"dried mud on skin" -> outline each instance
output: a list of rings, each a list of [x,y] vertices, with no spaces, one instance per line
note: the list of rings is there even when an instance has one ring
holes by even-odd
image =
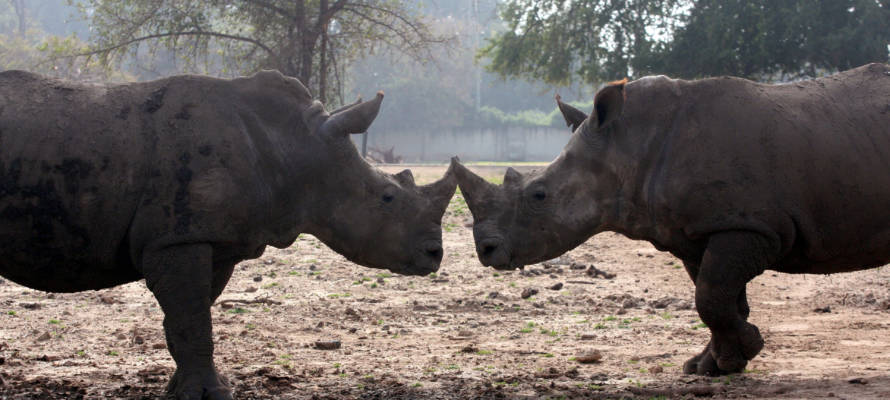
[[[890,272],[887,268],[828,276],[796,276],[767,272],[748,285],[752,321],[760,327],[767,345],[743,374],[717,378],[682,375],[681,364],[704,347],[709,336],[694,310],[693,287],[679,261],[647,244],[609,233],[599,234],[553,264],[528,266],[524,271],[498,271],[480,266],[475,256],[467,207],[456,197],[443,221],[445,258],[438,274],[424,277],[408,277],[356,266],[305,234],[290,249],[268,249],[262,258],[241,263],[213,310],[217,367],[230,381],[239,399],[474,399],[550,398],[557,399],[617,398],[824,398],[875,399],[890,398]],[[154,399],[161,395],[174,366],[164,344],[159,307],[141,282],[96,292],[53,294],[36,291],[4,281],[0,286],[0,399]],[[443,170],[414,170],[420,181],[436,179]],[[600,361],[582,364],[576,359],[599,351]],[[340,347],[330,350],[318,349],[317,342],[338,342]]]

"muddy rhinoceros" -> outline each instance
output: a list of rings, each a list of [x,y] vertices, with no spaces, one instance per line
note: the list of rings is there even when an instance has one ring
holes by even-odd
[[[475,219],[474,236],[481,263],[499,268],[512,268],[549,259],[573,248],[600,231],[612,231],[649,242],[681,259],[694,283],[697,312],[711,330],[711,341],[702,352],[684,364],[685,373],[716,375],[740,371],[764,346],[757,327],[747,322],[749,308],[745,293],[746,283],[767,269],[790,273],[832,273],[868,269],[890,261],[890,65],[872,64],[820,79],[771,86],[731,77],[686,81],[659,76],[609,84],[596,94],[591,116],[557,100],[567,123],[576,128],[565,150],[544,170],[524,175],[508,169],[502,186],[491,185],[455,162],[457,181]]]
[[[302,231],[313,235],[357,264],[407,274],[426,274],[438,269],[442,256],[440,221],[457,183],[449,171],[442,180],[427,186],[416,186],[409,170],[392,176],[374,169],[360,157],[348,136],[365,131],[377,115],[383,96],[328,113],[299,81],[270,70],[232,80],[195,76],[178,76],[150,82],[103,86],[74,84],[19,71],[0,72],[0,275],[25,286],[45,291],[68,292],[101,289],[143,279],[162,307],[168,348],[178,367],[167,389],[175,398],[231,398],[231,392],[214,367],[210,306],[222,291],[239,261],[260,257],[266,245],[288,247]]]

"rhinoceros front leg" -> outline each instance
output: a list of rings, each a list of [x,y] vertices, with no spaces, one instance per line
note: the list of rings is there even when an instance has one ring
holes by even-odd
[[[206,244],[190,244],[173,246],[145,252],[143,260],[143,272],[148,287],[159,303],[165,315],[163,324],[169,350],[178,367],[167,388],[167,396],[179,399],[232,399],[231,391],[214,367],[210,306],[225,284],[232,271],[222,270],[223,275],[214,274],[211,246]]]
[[[728,374],[728,371],[723,371],[718,368],[715,360],[711,353],[711,342],[709,341],[702,352],[686,361],[683,367],[683,372],[687,374],[712,375],[712,376]],[[748,319],[750,312],[750,308],[747,299],[744,286],[737,297],[737,303],[739,317],[744,320]],[[684,260],[684,266],[694,284],[697,281],[700,265],[700,260],[694,261]]]
[[[712,338],[702,353],[691,359],[684,365],[684,372],[713,376],[741,372],[749,360],[756,356],[763,347],[763,340],[757,327],[746,321],[750,312],[745,293],[745,285],[775,260],[775,252],[767,239],[758,234],[746,232],[724,232],[711,237],[699,268],[687,268],[696,283],[696,306],[701,319],[711,330]]]

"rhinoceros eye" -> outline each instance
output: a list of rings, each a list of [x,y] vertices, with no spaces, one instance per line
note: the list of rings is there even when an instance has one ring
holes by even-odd
[[[546,199],[547,196],[545,191],[541,189],[537,190],[533,192],[533,197],[537,200],[541,201]]]
[[[394,197],[393,195],[389,194],[384,194],[382,197],[382,201],[385,203],[389,203],[393,201]]]

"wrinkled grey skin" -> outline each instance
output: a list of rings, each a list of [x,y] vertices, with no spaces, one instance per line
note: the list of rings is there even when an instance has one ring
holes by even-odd
[[[626,84],[619,82],[608,85],[596,95],[593,113],[589,116],[557,100],[567,123],[577,128],[561,155],[543,171],[523,175],[509,169],[502,186],[491,185],[453,161],[460,188],[476,221],[474,231],[478,255],[483,264],[507,269],[547,260],[573,248],[600,231],[614,231],[649,243],[682,259],[696,287],[696,308],[713,335],[704,351],[684,364],[685,373],[716,375],[739,372],[764,346],[758,328],[746,321],[749,313],[744,286],[766,269],[790,273],[832,273],[868,269],[890,261],[890,65],[872,64],[822,79],[781,85],[764,85],[733,77],[688,81],[653,76]]]
[[[169,395],[184,399],[227,399],[233,395],[213,366],[210,306],[220,294],[239,261],[259,257],[267,244],[284,249],[302,233],[310,233],[355,263],[405,274],[426,274],[437,270],[442,257],[440,221],[457,184],[450,171],[438,183],[416,187],[409,170],[392,176],[374,169],[359,156],[348,135],[366,130],[378,112],[382,96],[328,114],[299,81],[268,70],[246,78],[224,80],[198,76],[178,76],[150,82],[108,86],[90,86],[49,79],[21,71],[0,72],[0,275],[20,284],[44,291],[69,292],[107,288],[144,278],[163,309],[166,338],[177,368],[168,388]]]

